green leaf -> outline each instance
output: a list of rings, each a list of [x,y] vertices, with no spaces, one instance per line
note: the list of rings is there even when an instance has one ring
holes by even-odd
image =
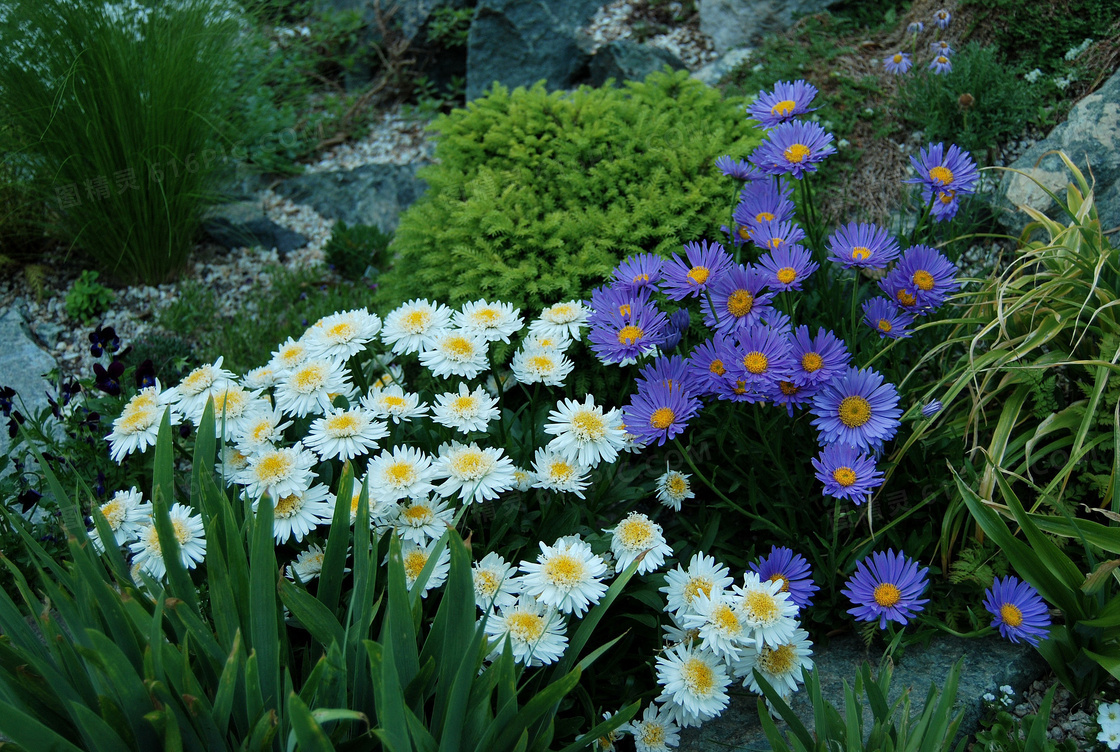
[[[347,461],[344,466],[338,488],[332,522],[328,534],[319,581],[317,596],[320,602],[333,612],[337,610],[342,581],[344,574],[347,549],[351,538],[349,517],[350,513],[350,504],[353,494],[353,471],[351,463]],[[362,496],[365,497],[368,510],[368,485],[363,485]]]
[[[562,749],[561,752],[578,752],[593,746],[598,739],[605,736],[614,731],[620,726],[634,718],[641,706],[641,702],[637,701],[623,708],[609,718],[602,721],[570,744]]]
[[[334,614],[321,602],[302,589],[291,583],[285,578],[279,578],[279,590],[282,601],[289,609],[294,617],[305,627],[324,650],[334,642],[340,645],[345,645],[345,633]]]
[[[0,733],[25,750],[37,752],[83,752],[83,750],[38,721],[10,704],[0,701]]]
[[[203,494],[203,476],[213,479],[216,456],[216,439],[213,397],[209,397],[207,401],[195,435],[195,445],[192,459],[190,495],[191,504],[200,511],[205,525],[209,526],[211,518],[219,511],[209,502],[213,501]]]
[[[292,731],[295,735],[300,745],[301,752],[333,752],[335,748],[319,723],[299,697],[294,692],[288,695],[287,710],[287,717],[292,727]],[[360,717],[365,717],[360,714],[354,714]]]
[[[394,535],[390,541],[388,568],[388,600],[387,611],[383,623],[381,639],[387,656],[391,655],[397,664],[395,673],[402,687],[410,683],[419,671],[419,659],[416,648],[416,636],[413,619],[411,601],[407,590],[402,552],[399,539]]]
[[[362,640],[369,658],[377,709],[377,731],[387,749],[391,752],[409,752],[411,748],[400,679],[397,674],[396,665],[391,654],[387,654],[382,645],[369,640]]]
[[[252,532],[249,576],[250,592],[249,614],[250,626],[250,646],[258,665],[261,698],[264,708],[278,708],[280,699],[280,666],[277,605],[276,600],[278,574],[273,529],[273,506],[271,498],[266,494],[260,500],[251,528]]]

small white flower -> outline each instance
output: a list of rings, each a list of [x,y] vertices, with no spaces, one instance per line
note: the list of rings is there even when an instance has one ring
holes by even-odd
[[[378,529],[384,528],[393,522],[399,514],[400,506],[398,502],[381,500],[372,495],[367,495],[367,504],[370,520],[374,527]],[[350,526],[356,522],[358,509],[363,488],[363,481],[355,477],[353,484],[350,505]]]
[[[519,382],[527,384],[540,383],[550,386],[563,386],[564,381],[574,368],[573,362],[557,350],[539,348],[530,350],[520,349],[514,356],[511,362],[511,370]]]
[[[695,493],[692,489],[690,480],[691,476],[677,471],[669,470],[668,465],[665,473],[659,477],[656,485],[658,501],[664,505],[679,512],[683,501],[695,497]]]
[[[564,353],[572,346],[572,340],[565,331],[554,334],[543,333],[539,331],[535,332],[530,331],[522,340],[521,349],[527,351],[543,349]]]
[[[420,353],[420,363],[431,371],[436,377],[447,378],[454,375],[470,379],[474,378],[487,369],[488,342],[480,335],[462,330],[453,329],[444,331],[434,336],[430,346]]]
[[[266,401],[259,399],[260,391],[249,391],[235,382],[225,381],[217,384],[210,390],[213,402],[215,429],[216,436],[228,441],[243,433],[251,418],[259,410],[269,406]],[[205,403],[201,409],[188,416],[197,428],[200,423],[203,415]]]
[[[473,564],[473,583],[477,606],[485,613],[495,608],[499,609],[513,605],[520,591],[519,581],[515,576],[515,568],[495,552],[489,552],[482,560]]]
[[[545,426],[544,431],[554,437],[547,447],[564,455],[570,462],[593,468],[601,461],[614,462],[626,442],[620,410],[614,409],[604,411],[603,407],[595,405],[593,397],[587,394],[584,404],[567,398],[557,402],[557,408],[549,413],[549,422]]]
[[[587,324],[589,311],[578,299],[555,304],[544,309],[539,318],[530,324],[530,334],[537,334],[549,336],[566,336],[577,341],[581,340],[581,328]]]
[[[593,552],[588,544],[575,536],[559,540],[552,546],[540,542],[541,553],[535,562],[522,561],[518,567],[524,574],[522,580],[522,593],[536,597],[544,603],[555,607],[566,613],[574,613],[580,617],[589,606],[598,603],[608,587],[601,582],[607,571],[606,563]]]
[[[1120,726],[1120,703],[1101,703],[1098,708],[1097,723],[1103,727]]]
[[[1116,750],[1120,749],[1120,729],[1116,728],[1111,728],[1107,729],[1102,729],[1097,736],[1098,741],[1106,743],[1111,750]]]
[[[667,711],[681,727],[695,726],[720,714],[727,707],[729,700],[727,689],[730,679],[723,664],[709,651],[678,645],[669,649],[657,658],[657,681],[665,688],[656,700],[667,703]]]
[[[589,469],[576,463],[571,462],[561,453],[542,447],[537,450],[534,457],[533,470],[531,483],[533,488],[538,488],[560,492],[572,493],[583,500],[583,491],[588,485],[587,480]]]
[[[261,390],[270,388],[275,384],[278,371],[270,365],[266,365],[250,370],[243,378],[244,385],[251,390]]]
[[[521,492],[526,492],[532,487],[535,480],[535,476],[532,472],[515,466],[514,473],[515,488]]]
[[[274,385],[277,376],[282,372],[289,371],[301,365],[309,356],[308,349],[304,343],[290,337],[275,350],[267,367],[275,372]]]
[[[797,624],[796,619],[798,607],[789,597],[789,592],[782,592],[783,580],[770,580],[762,581],[757,572],[746,572],[744,576],[744,585],[733,587],[739,602],[736,607],[751,633],[751,638],[755,641],[756,649],[761,650],[764,644],[776,645],[790,641]]]
[[[117,491],[109,501],[98,507],[113,533],[114,542],[119,546],[137,538],[145,525],[150,521],[151,511],[151,504],[143,501],[142,494],[133,486],[127,491]],[[91,542],[98,553],[103,553],[105,549],[97,531],[96,524],[90,517],[91,528],[88,533]]]
[[[394,501],[404,498],[423,498],[434,489],[431,481],[434,477],[430,457],[414,447],[398,446],[391,450],[383,449],[381,454],[369,461],[367,474],[370,496],[389,501]]]
[[[402,544],[402,553],[407,589],[411,591],[434,550],[437,541],[432,541],[425,546],[414,544]],[[426,598],[428,591],[441,586],[445,581],[448,575],[450,554],[449,549],[445,546],[437,559],[433,569],[423,587],[421,597]]]
[[[312,544],[305,550],[298,553],[295,562],[287,566],[286,575],[289,579],[296,579],[296,575],[303,584],[319,576],[323,568],[324,550],[320,545]]]
[[[190,569],[194,568],[205,558],[206,544],[201,516],[191,515],[191,508],[176,502],[169,511],[169,515],[175,537],[180,547],[180,560],[183,566]],[[156,580],[162,580],[166,573],[166,566],[157,530],[150,517],[148,523],[140,530],[137,541],[129,545],[133,555],[133,564],[141,568]]]
[[[1002,695],[1013,696],[1015,693],[1014,689],[1009,685],[1002,685],[998,688]]]
[[[454,510],[449,508],[446,501],[426,498],[413,498],[400,505],[393,524],[402,540],[409,541],[422,545],[429,541],[439,539],[453,522]]]
[[[988,702],[993,702],[996,700],[996,696],[989,692],[982,695],[982,699]]]
[[[220,459],[216,467],[228,488],[236,484],[235,477],[247,468],[250,455],[233,446],[227,444],[222,447]]]
[[[461,382],[457,392],[447,392],[435,396],[435,403],[432,409],[432,418],[435,422],[466,434],[474,431],[485,432],[490,421],[499,416],[497,401],[480,388],[470,391],[466,384]]]
[[[641,720],[633,720],[619,727],[619,731],[630,733],[633,737],[637,752],[667,752],[671,748],[677,747],[679,743],[679,731],[668,710],[664,707],[651,703],[645,710]]]
[[[283,422],[283,413],[274,409],[265,400],[258,400],[253,405],[250,412],[241,425],[242,430],[240,434],[234,436],[234,440],[242,453],[247,455],[273,448],[275,444],[283,438],[283,431],[292,425],[291,421]]]
[[[485,500],[495,499],[503,492],[512,488],[515,484],[513,463],[509,458],[505,457],[501,448],[481,448],[475,444],[464,445],[456,441],[439,447],[439,456],[433,464],[434,478],[447,478],[437,489],[440,494],[446,497],[457,493],[461,501],[468,503],[480,503]]]
[[[154,446],[164,411],[162,407],[140,407],[124,411],[113,423],[113,431],[105,437],[109,442],[111,459],[119,464],[130,454],[135,451],[145,452],[148,446]]]
[[[518,380],[512,371],[504,371],[496,378],[494,373],[489,373],[483,385],[487,393],[493,398],[498,399],[503,394],[507,392],[518,384]],[[499,382],[501,388],[499,391]]]
[[[224,356],[219,356],[213,364],[202,366],[191,371],[175,388],[178,399],[177,407],[184,415],[191,416],[196,414],[201,415],[206,403],[216,386],[231,381],[235,381],[235,375],[231,372],[221,368]]]
[[[485,624],[485,631],[493,648],[488,658],[495,660],[500,657],[507,639],[515,662],[530,666],[551,664],[562,656],[568,644],[565,621],[557,610],[529,596],[522,595],[513,603],[501,607],[498,614],[490,614]]]
[[[362,308],[332,314],[317,321],[300,339],[306,345],[309,357],[325,357],[343,361],[364,350],[367,344],[381,330],[381,321],[379,317]]]
[[[397,384],[389,384],[383,388],[372,390],[361,399],[361,404],[375,416],[386,420],[391,419],[397,424],[424,416],[428,410],[427,404],[421,402],[418,394],[404,392],[403,388]]]
[[[432,345],[436,336],[450,327],[452,314],[451,309],[441,304],[434,304],[426,300],[416,299],[403,304],[386,315],[381,335],[384,344],[391,347],[394,352],[400,354],[416,353]]]
[[[1029,83],[1035,83],[1042,77],[1043,73],[1040,68],[1036,68],[1031,71],[1025,74],[1024,75],[1024,80]]]
[[[703,648],[709,650],[718,657],[734,660],[739,657],[740,651],[750,634],[749,630],[728,593],[723,590],[713,590],[710,594],[699,592],[692,602],[690,611],[681,612],[680,616],[682,625],[687,628],[697,630]]]
[[[758,670],[766,681],[784,696],[797,691],[802,680],[802,668],[812,670],[812,645],[807,631],[799,627],[794,630],[790,639],[773,645],[764,645],[761,650],[750,644],[744,646],[743,653],[733,664],[733,676],[743,679],[743,685],[758,694],[762,693],[754,671]]]
[[[305,443],[324,460],[332,458],[347,460],[366,454],[372,449],[376,448],[378,440],[389,435],[385,424],[375,420],[373,414],[361,407],[356,407],[348,410],[336,409],[328,411],[324,416],[313,421]]]
[[[714,557],[698,552],[691,557],[687,571],[680,566],[666,574],[666,586],[659,590],[667,595],[667,611],[674,613],[679,612],[683,609],[690,609],[699,592],[709,595],[714,591],[720,591],[731,585],[734,580],[730,577],[728,568],[718,564]]]
[[[665,557],[672,554],[672,549],[665,540],[661,526],[653,522],[644,514],[632,512],[614,528],[604,531],[612,534],[611,549],[617,558],[616,572],[622,572],[645,551],[645,555],[637,569],[637,574],[645,574],[661,567],[664,563]]]
[[[277,497],[273,511],[273,523],[274,537],[277,543],[284,543],[293,537],[298,543],[317,526],[330,523],[333,518],[333,498],[324,484],[317,484],[305,490],[296,491]],[[252,507],[254,512],[258,510],[261,499],[257,498]]]
[[[313,476],[311,469],[317,462],[316,456],[297,442],[293,447],[281,448],[268,448],[250,456],[246,467],[233,478],[235,482],[246,487],[246,494],[252,499],[259,499],[265,492],[274,498],[296,493],[301,493],[310,486]]]
[[[370,386],[371,391],[375,391],[386,388],[395,384],[403,386],[403,368],[393,363],[391,363],[385,366],[385,371]]]
[[[490,303],[483,299],[463,304],[462,309],[454,314],[454,325],[465,331],[482,336],[487,341],[502,341],[508,344],[510,336],[523,328],[523,321],[519,315],[519,309],[515,309],[512,304],[500,302]]]
[[[276,407],[287,414],[302,418],[312,412],[323,413],[333,408],[332,399],[339,394],[349,399],[354,390],[343,364],[330,359],[321,357],[307,359],[302,363],[282,375],[275,388]]]

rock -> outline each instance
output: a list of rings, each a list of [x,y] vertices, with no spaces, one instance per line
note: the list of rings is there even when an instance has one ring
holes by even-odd
[[[602,2],[597,0],[480,0],[469,33],[467,59],[467,101],[478,98],[496,81],[509,88],[528,87],[543,79],[550,90],[569,88],[586,75],[590,55],[586,48],[587,41],[580,30],[589,23]]]
[[[1032,145],[1010,167],[1031,175],[1048,189],[1062,196],[1066,185],[1074,179],[1057,154],[1042,156],[1051,150],[1061,150],[1078,166],[1090,183],[1095,180],[1095,199],[1103,230],[1108,230],[1120,226],[1120,73],[1116,73],[1097,91],[1084,97],[1071,109],[1067,121],[1054,128],[1046,138]],[[1004,210],[1000,215],[1000,222],[1018,235],[1030,220],[1027,215],[1014,209],[1020,206],[1029,206],[1061,221],[1058,207],[1040,187],[1023,175],[1007,172],[1001,181],[1003,199],[996,205]]]
[[[395,231],[401,213],[421,196],[426,189],[426,184],[415,175],[419,165],[369,164],[350,170],[309,173],[292,178],[275,187],[274,191],[297,203],[309,205],[324,217],[341,220],[350,225],[362,224],[375,225],[387,232]]]
[[[751,48],[737,48],[724,53],[720,58],[692,73],[691,77],[711,86],[715,86],[737,67],[750,58],[753,51]]]
[[[1034,650],[995,637],[969,640],[940,636],[932,639],[928,647],[911,646],[895,666],[891,681],[889,702],[896,700],[905,688],[912,688],[911,711],[920,713],[931,681],[941,690],[946,674],[957,660],[964,657],[957,697],[964,712],[960,732],[968,736],[976,731],[982,714],[981,697],[986,692],[996,693],[1000,685],[1008,684],[1021,691],[1046,670],[1046,665]],[[730,705],[723,714],[699,727],[682,730],[679,752],[700,752],[717,748],[731,752],[753,752],[771,749],[759,724],[756,696],[748,692],[744,695],[732,695]],[[868,659],[875,667],[881,656],[877,653],[869,654],[857,636],[837,638],[814,652],[823,697],[844,715],[844,682],[851,686],[861,663]],[[794,695],[793,708],[809,730],[813,731],[812,706],[803,688]],[[864,729],[869,730],[872,717],[864,695]],[[779,729],[785,731],[785,723],[778,722]]]
[[[47,399],[48,393],[54,394],[54,384],[44,376],[58,366],[55,358],[35,340],[22,314],[12,305],[0,315],[0,385],[13,388],[17,395],[14,408],[26,416],[35,416],[48,405]],[[7,431],[8,421],[4,418],[0,423],[0,456],[5,456],[11,444]],[[6,476],[11,470],[10,463],[0,463],[0,477]]]
[[[680,70],[686,67],[682,61],[667,50],[640,44],[628,39],[619,39],[607,43],[592,56],[589,67],[589,76],[587,83],[592,86],[601,86],[609,79],[613,79],[616,86],[621,86],[622,82],[633,80],[642,81],[648,74],[662,70],[666,65],[674,70]]]
[[[697,0],[701,31],[712,39],[715,50],[721,54],[737,48],[756,45],[768,34],[781,32],[789,28],[797,17],[819,12],[838,2],[838,0]]]
[[[287,229],[268,219],[258,203],[250,201],[239,201],[211,208],[203,218],[202,228],[214,241],[227,248],[260,246],[269,250],[274,248],[282,256],[306,245],[308,240],[303,235]]]

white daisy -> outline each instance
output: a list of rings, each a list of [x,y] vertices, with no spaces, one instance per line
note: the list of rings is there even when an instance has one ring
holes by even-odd
[[[451,328],[434,336],[430,346],[421,352],[419,357],[421,365],[426,366],[436,377],[447,378],[454,375],[470,379],[474,378],[487,369],[488,342],[479,334]]]
[[[534,473],[519,467],[515,467],[514,472],[514,476],[515,488],[521,492],[526,492],[532,487],[535,480]]]
[[[113,423],[113,431],[105,437],[109,442],[111,459],[119,464],[123,459],[134,451],[145,452],[148,446],[154,446],[165,407],[138,407],[130,410],[126,409]]]
[[[499,609],[514,604],[520,591],[519,582],[515,576],[515,568],[495,552],[489,552],[482,560],[473,564],[473,583],[477,606],[484,612],[488,612],[495,608]]]
[[[679,512],[683,501],[696,497],[692,489],[689,475],[673,470],[668,470],[658,478],[656,486],[657,491],[656,498],[664,505]]]
[[[528,351],[538,349],[543,349],[552,350],[561,353],[565,352],[572,346],[572,340],[568,335],[566,331],[555,334],[551,334],[540,332],[534,332],[530,331],[522,340],[521,345],[521,349]]]
[[[494,373],[488,373],[483,385],[487,393],[496,399],[500,397],[518,384],[518,380],[512,371],[505,370],[496,378]],[[501,388],[499,392],[499,381]]]
[[[420,402],[419,394],[404,392],[403,388],[396,384],[390,384],[380,389],[373,389],[361,399],[361,404],[375,416],[386,420],[392,419],[394,423],[399,423],[424,416],[428,410],[428,404]]]
[[[305,491],[311,484],[313,477],[311,469],[317,462],[317,457],[298,442],[291,447],[266,449],[250,456],[247,466],[234,477],[235,482],[246,487],[246,493],[250,499],[259,499],[265,492],[275,499],[284,496]]]
[[[224,356],[219,356],[213,364],[204,365],[193,370],[174,388],[178,398],[177,407],[185,416],[201,415],[207,400],[214,392],[215,386],[231,381],[235,381],[235,375],[231,372],[221,368]]]
[[[306,347],[310,357],[325,357],[343,361],[364,350],[367,344],[381,330],[381,319],[376,315],[371,313],[365,308],[333,313],[322,318],[309,328],[301,338]]]
[[[625,728],[628,724],[624,723],[618,728],[595,740],[590,744],[590,748],[595,752],[616,752],[616,748],[615,743],[621,739],[625,732]],[[613,714],[608,712],[604,712],[603,717],[604,721],[611,720],[617,713]]]
[[[211,391],[214,407],[215,435],[228,442],[243,433],[250,417],[260,409],[269,407],[267,401],[259,399],[260,391],[250,391],[233,381],[226,381],[215,385]],[[200,424],[204,412],[200,411],[189,416],[196,427]]]
[[[550,664],[558,660],[566,650],[568,642],[564,617],[555,609],[529,596],[522,595],[513,603],[502,606],[497,614],[490,614],[484,626],[492,647],[489,659],[494,661],[501,656],[507,639],[515,662],[530,666],[537,666]]]
[[[414,544],[402,544],[402,553],[407,589],[411,591],[423,569],[426,565],[433,551],[437,541],[432,541],[425,546]],[[433,569],[423,587],[421,597],[426,598],[428,591],[441,586],[446,580],[449,570],[450,550],[445,546],[437,559]]]
[[[295,541],[299,542],[317,526],[330,523],[333,518],[333,498],[324,484],[317,484],[305,490],[296,491],[277,497],[273,511],[274,521],[274,537],[277,543],[283,543],[294,537]],[[254,512],[258,510],[260,502],[260,497],[251,505]]]
[[[573,362],[557,350],[540,348],[531,350],[523,349],[516,352],[511,362],[511,369],[519,382],[527,384],[540,383],[550,386],[563,386],[564,381],[574,368]]]
[[[520,330],[524,325],[519,313],[511,304],[502,302],[489,303],[484,298],[476,301],[465,303],[460,311],[455,312],[453,320],[454,325],[465,331],[479,335],[488,341],[501,341],[506,343],[510,342],[510,336]]]
[[[446,501],[425,497],[411,499],[401,504],[397,515],[393,521],[393,525],[401,539],[423,545],[428,541],[438,539],[453,522],[455,509],[449,508]]]
[[[290,371],[302,364],[310,356],[306,344],[290,337],[274,351],[267,367],[275,372],[274,385],[279,375],[283,372]]]
[[[745,646],[741,655],[732,665],[733,676],[737,679],[743,678],[743,685],[759,695],[763,693],[754,672],[755,668],[770,685],[786,698],[792,693],[797,691],[802,679],[802,668],[811,670],[813,666],[812,653],[812,645],[807,631],[797,627],[789,640],[773,645],[764,645],[760,652],[755,645],[749,644]]]
[[[370,520],[375,529],[381,530],[389,526],[399,514],[400,506],[397,501],[388,501],[379,499],[369,494],[367,498],[367,504]],[[363,482],[355,477],[350,502],[350,526],[356,522],[360,498],[363,488]]]
[[[783,580],[762,581],[758,573],[750,571],[744,574],[744,585],[734,587],[738,602],[736,608],[751,633],[749,639],[753,639],[757,650],[762,650],[763,644],[776,645],[790,641],[797,624],[796,618],[798,611],[797,604],[790,600],[788,592],[783,592]]]
[[[276,382],[279,371],[270,365],[266,365],[252,369],[245,374],[242,380],[245,386],[252,390],[260,390],[271,388]]]
[[[1097,736],[1097,740],[1106,744],[1110,750],[1115,750],[1120,749],[1120,727],[1111,726],[1102,729]]]
[[[1103,727],[1112,726],[1120,728],[1120,703],[1101,703],[1098,708],[1097,723]],[[1011,694],[1014,692],[1009,692],[1005,694]]]
[[[292,421],[283,421],[283,413],[275,409],[265,400],[259,400],[254,402],[242,425],[242,430],[240,434],[234,436],[234,441],[241,452],[247,455],[273,448],[275,444],[283,439],[283,431],[292,425]]]
[[[109,501],[98,507],[113,533],[114,542],[120,546],[138,537],[143,528],[150,520],[152,510],[151,504],[143,501],[142,494],[133,486],[128,491],[118,490]],[[104,553],[104,545],[99,536],[96,525],[91,517],[91,528],[87,533],[97,553]]]
[[[570,462],[593,468],[601,461],[614,462],[620,449],[625,445],[625,432],[622,426],[621,412],[615,408],[605,412],[601,406],[595,406],[592,395],[587,395],[584,404],[567,398],[557,402],[557,409],[549,412],[549,422],[544,427],[545,432],[555,437],[549,442],[548,447],[563,454]]]
[[[206,544],[201,516],[191,515],[191,508],[176,502],[169,511],[169,515],[175,537],[180,547],[180,561],[184,567],[192,569],[205,558]],[[149,518],[149,522],[140,530],[137,541],[129,545],[133,556],[133,564],[140,567],[156,580],[162,580],[166,573],[166,567],[161,546],[154,523]]]
[[[612,534],[611,549],[617,558],[616,572],[621,572],[645,551],[645,555],[637,569],[637,574],[644,574],[660,568],[664,563],[665,557],[672,554],[672,549],[665,540],[661,526],[653,522],[644,514],[632,512],[614,528],[604,531]]]
[[[322,547],[316,544],[311,544],[307,549],[299,553],[294,563],[287,565],[286,576],[290,579],[296,579],[297,574],[300,582],[307,583],[321,574],[325,552]]]
[[[398,446],[391,450],[385,449],[376,457],[369,460],[367,474],[370,496],[389,501],[394,501],[404,498],[425,498],[433,489],[432,480],[434,475],[431,465],[431,458],[414,447]]]
[[[525,573],[522,579],[522,593],[539,598],[544,603],[555,607],[565,613],[574,613],[580,617],[589,606],[598,602],[608,588],[602,581],[608,568],[602,558],[594,554],[588,544],[576,536],[559,539],[553,546],[540,542],[541,552],[536,562],[521,561],[518,569]]]
[[[561,492],[573,493],[580,498],[584,498],[583,491],[588,485],[587,479],[590,469],[570,461],[564,455],[543,447],[537,450],[534,457],[532,478],[532,487]]]
[[[447,478],[436,490],[445,497],[457,494],[463,503],[480,503],[485,500],[495,499],[503,492],[512,488],[515,483],[513,462],[504,456],[502,448],[481,448],[475,444],[464,445],[457,441],[439,447],[439,456],[433,463],[434,478]]]
[[[555,304],[543,310],[539,318],[530,324],[530,333],[554,336],[564,335],[577,341],[581,339],[581,328],[587,324],[589,311],[578,299]]]
[[[448,392],[434,396],[435,403],[432,409],[432,418],[435,422],[466,434],[474,431],[485,432],[490,421],[499,416],[497,400],[491,397],[482,389],[469,390],[465,383],[460,382],[457,392]]]
[[[667,713],[682,727],[696,726],[720,714],[728,706],[729,698],[726,689],[731,680],[723,664],[710,651],[678,645],[669,649],[656,659],[658,683],[665,688],[656,700],[668,703],[666,707]]]
[[[339,394],[348,398],[354,393],[348,374],[343,364],[330,359],[321,358],[310,358],[282,375],[275,388],[276,407],[287,414],[302,418],[311,412],[326,412],[332,408],[332,399]]]
[[[672,747],[677,747],[679,743],[679,731],[668,710],[664,707],[651,703],[644,712],[641,720],[633,720],[619,727],[619,731],[629,733],[633,736],[637,752],[667,752]]]
[[[227,444],[222,446],[220,458],[216,468],[228,488],[236,484],[235,477],[247,468],[250,455],[243,452],[238,448]]]
[[[385,370],[371,385],[370,389],[374,391],[386,388],[394,384],[400,384],[403,388],[403,368],[393,363],[384,366]]]
[[[416,353],[432,345],[437,335],[451,326],[452,310],[445,305],[432,303],[427,300],[415,299],[400,306],[386,315],[381,334],[382,342],[392,348],[393,352],[400,354]]]
[[[315,419],[311,424],[306,444],[324,460],[335,458],[342,460],[348,460],[367,453],[377,447],[377,440],[390,435],[384,423],[375,420],[373,414],[361,407],[347,409],[330,409],[323,417]]]
[[[733,660],[739,656],[741,648],[750,636],[750,632],[737,610],[730,594],[725,590],[714,590],[710,593],[699,592],[693,600],[689,611],[679,613],[682,625],[690,629],[696,629],[700,638],[702,647],[711,651],[717,656]]]
[[[662,626],[664,633],[664,642],[668,645],[684,644],[690,647],[699,645],[701,637],[698,628],[687,628],[683,626],[683,614],[690,613],[688,610],[678,612],[666,612],[670,621]]]
[[[685,609],[691,609],[694,600],[699,593],[710,594],[714,591],[719,591],[731,586],[734,580],[730,577],[728,568],[718,564],[714,557],[698,552],[690,560],[687,571],[680,566],[666,574],[666,586],[659,589],[667,595],[667,611],[675,613]]]

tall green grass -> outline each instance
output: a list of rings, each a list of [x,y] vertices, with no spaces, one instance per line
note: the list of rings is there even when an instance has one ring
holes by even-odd
[[[222,154],[217,141],[220,125],[231,104],[231,65],[238,42],[239,18],[213,0],[147,1],[119,5],[57,0],[17,0],[8,11],[0,38],[7,53],[0,65],[0,111],[19,137],[20,150],[4,156],[32,166],[29,186],[52,210],[49,225],[56,237],[87,252],[107,272],[123,281],[157,283],[173,278],[185,263]]]

